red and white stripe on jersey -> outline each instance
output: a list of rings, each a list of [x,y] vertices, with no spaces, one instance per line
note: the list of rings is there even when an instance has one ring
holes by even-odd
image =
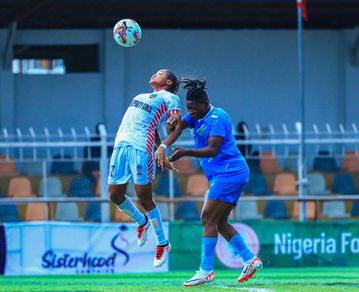
[[[146,151],[148,155],[148,171],[149,183],[151,183],[153,179],[153,168],[154,170],[152,151],[155,140],[155,130],[157,125],[161,119],[163,115],[167,112],[167,106],[166,102],[162,102],[162,103],[158,108],[152,121],[149,126],[148,133],[148,138],[146,147]]]
[[[170,115],[175,114],[180,114],[180,110],[178,109],[173,109],[169,111],[169,113]]]

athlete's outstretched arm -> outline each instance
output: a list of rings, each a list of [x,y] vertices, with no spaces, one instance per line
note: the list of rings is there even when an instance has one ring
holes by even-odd
[[[178,171],[172,163],[165,157],[164,162],[165,167],[169,168],[171,170],[176,173],[177,171],[178,173]],[[157,129],[155,131],[155,144],[158,149],[161,143],[161,139]]]
[[[168,135],[165,140],[161,143],[155,153],[155,157],[156,163],[163,171],[165,168],[165,160],[167,159],[165,154],[166,152],[167,147],[168,147],[174,143],[182,133],[182,130],[186,128],[187,124],[181,120],[181,115],[178,113],[174,114],[171,114],[170,118],[169,119],[173,120],[173,119],[177,120],[176,124],[174,128]]]
[[[221,146],[223,141],[223,137],[219,136],[212,136],[209,138],[209,142],[207,146],[197,149],[186,149],[181,147],[177,147],[175,148],[175,152],[169,157],[169,161],[175,161],[179,159],[184,156],[201,157],[211,157],[215,156],[218,152]]]

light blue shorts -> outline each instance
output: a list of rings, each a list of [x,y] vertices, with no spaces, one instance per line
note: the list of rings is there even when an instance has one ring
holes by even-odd
[[[132,176],[134,184],[144,185],[152,182],[155,176],[155,166],[154,157],[152,153],[148,153],[134,148],[130,145],[124,145],[115,148],[112,154],[110,164],[108,180],[108,184],[112,185],[125,184],[129,182]]]

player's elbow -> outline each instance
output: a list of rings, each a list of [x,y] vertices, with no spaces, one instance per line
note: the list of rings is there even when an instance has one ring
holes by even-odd
[[[208,155],[209,157],[213,157],[216,156],[219,150],[217,147],[209,147]]]

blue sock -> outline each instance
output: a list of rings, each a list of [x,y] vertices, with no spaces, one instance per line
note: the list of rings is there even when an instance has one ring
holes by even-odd
[[[146,223],[146,219],[145,215],[140,212],[133,203],[131,199],[129,197],[125,196],[125,201],[119,205],[116,206],[120,209],[120,210],[126,214],[131,218],[140,226],[145,224]]]
[[[218,239],[218,237],[203,237],[202,246],[202,251],[200,269],[206,271],[212,271],[213,269],[213,262],[215,250]]]
[[[168,241],[166,240],[163,227],[162,220],[159,209],[156,205],[156,207],[147,213],[148,216],[150,220],[151,225],[155,233],[156,237],[157,245],[166,245]]]
[[[229,242],[229,243],[234,249],[241,257],[244,260],[242,261],[247,261],[253,258],[254,256],[254,254],[250,251],[248,247],[244,241],[242,237],[238,232],[237,234],[232,237]]]

